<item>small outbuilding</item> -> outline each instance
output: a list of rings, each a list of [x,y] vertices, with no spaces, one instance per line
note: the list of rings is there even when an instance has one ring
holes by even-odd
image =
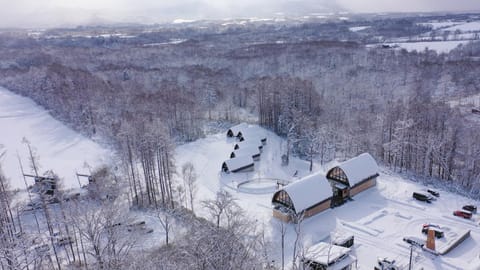
[[[319,213],[329,208],[331,204],[332,189],[324,174],[317,172],[301,179],[286,186],[274,193],[272,200],[273,210],[273,216],[285,222],[289,222],[299,215],[303,217],[309,217]]]
[[[344,162],[336,166],[329,170],[326,176],[330,183],[333,189],[332,206],[342,205],[347,199],[367,189],[376,185],[376,179],[379,175],[378,165],[371,155],[367,153],[364,153],[360,155]]]
[[[242,131],[246,131],[244,130],[248,129],[248,125],[245,123],[241,123],[239,124],[234,126],[229,129],[228,129],[227,133],[227,137],[237,137],[240,135],[242,135]]]
[[[303,263],[304,269],[309,270],[352,270],[356,264],[356,258],[351,255],[351,249],[323,242],[321,242],[306,249],[306,251],[301,261]]]
[[[230,156],[232,158],[240,157],[245,156],[250,156],[252,157],[254,161],[258,161],[260,158],[261,153],[259,148],[255,146],[251,147],[243,147],[239,149],[233,151]]]
[[[227,173],[233,172],[232,173],[242,172],[253,171],[254,169],[254,161],[251,156],[240,156],[225,161],[222,165],[222,171],[223,171]]]

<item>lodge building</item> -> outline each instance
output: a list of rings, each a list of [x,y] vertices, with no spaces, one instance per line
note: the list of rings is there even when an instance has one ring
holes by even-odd
[[[378,165],[370,154],[365,153],[346,161],[328,170],[327,175],[317,172],[287,185],[281,189],[274,193],[272,200],[273,210],[273,216],[285,222],[294,221],[299,217],[306,218],[314,215],[333,207],[341,205],[353,196],[367,189],[376,185],[376,179],[378,176]]]

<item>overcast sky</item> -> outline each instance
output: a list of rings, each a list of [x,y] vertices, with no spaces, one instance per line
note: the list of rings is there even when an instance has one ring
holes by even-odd
[[[271,16],[281,12],[289,14],[302,14],[338,11],[361,12],[406,12],[419,11],[423,12],[434,11],[480,11],[480,0],[0,0],[0,27],[39,27],[72,26],[84,24],[90,24],[124,22],[151,23],[170,21],[178,18],[185,19],[219,19],[223,18]]]

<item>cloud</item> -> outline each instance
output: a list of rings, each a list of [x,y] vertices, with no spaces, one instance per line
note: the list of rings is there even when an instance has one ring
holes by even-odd
[[[71,0],[0,0],[0,27],[40,27],[71,26],[104,22],[110,23],[121,22],[153,23],[158,22],[172,21],[177,18],[188,19],[215,19],[245,17],[258,17],[271,16],[277,13],[300,15],[311,13],[328,12],[346,10],[354,12],[375,12],[432,11],[459,11],[480,10],[480,1],[476,0],[385,0],[252,0],[83,0],[79,1]]]
[[[341,6],[353,12],[453,12],[480,11],[480,1],[476,0],[417,0],[361,0],[363,1],[355,0],[337,0],[336,2]]]

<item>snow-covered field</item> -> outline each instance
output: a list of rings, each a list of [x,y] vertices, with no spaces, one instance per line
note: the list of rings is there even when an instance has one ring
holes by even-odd
[[[439,53],[447,53],[459,46],[461,44],[465,44],[471,41],[466,40],[456,40],[454,41],[433,41],[411,42],[405,42],[393,43],[387,44],[392,46],[397,45],[401,48],[403,48],[409,51],[414,51],[421,52],[428,48],[429,50],[433,50]]]
[[[444,29],[446,31],[454,31],[459,30],[463,32],[476,31],[480,31],[480,21],[475,21],[471,22],[467,22],[460,24],[454,25]]]
[[[6,152],[2,160],[3,171],[10,180],[11,187],[15,189],[23,189],[25,186],[20,167],[18,157],[22,162],[25,173],[33,174],[28,161],[29,154],[27,145],[22,142],[24,138],[28,140],[38,156],[39,175],[51,169],[62,179],[63,188],[73,188],[79,186],[76,176],[76,172],[89,174],[89,166],[94,167],[108,161],[110,155],[108,151],[97,144],[72,130],[53,118],[48,112],[29,99],[15,94],[5,89],[0,87],[0,144]],[[28,179],[30,185],[34,179]]]
[[[471,237],[445,256],[436,256],[420,250],[414,252],[414,269],[466,269],[480,253],[480,238],[479,215],[474,216],[474,220],[465,220],[453,216],[452,212],[468,203],[479,203],[457,195],[442,191],[439,199],[431,204],[423,203],[413,200],[411,196],[413,191],[425,191],[426,187],[392,174],[386,169],[380,173],[377,186],[360,194],[343,206],[328,210],[316,216],[306,219],[302,225],[304,246],[307,247],[321,241],[329,241],[330,233],[336,231],[345,231],[353,234],[355,238],[354,254],[358,259],[358,269],[372,269],[378,257],[386,257],[397,260],[401,265],[408,265],[410,246],[401,240],[406,236],[424,237],[421,232],[422,224],[427,223],[438,224],[444,228],[446,238],[437,241],[437,247],[445,246],[446,242],[471,229]],[[300,177],[308,174],[308,163],[294,158],[288,167],[281,166],[281,158],[284,142],[274,134],[257,127],[258,131],[268,135],[268,143],[264,147],[260,161],[255,162],[255,172],[225,174],[220,172],[221,165],[232,151],[235,140],[226,137],[225,133],[216,134],[189,144],[183,145],[177,148],[176,159],[178,167],[189,160],[194,164],[198,174],[197,214],[208,216],[206,212],[199,207],[199,201],[213,198],[219,189],[225,189],[233,194],[238,200],[239,205],[247,212],[247,216],[257,221],[260,226],[264,226],[272,242],[272,256],[276,262],[280,261],[279,221],[272,217],[271,198],[274,191],[255,193],[255,183],[248,184],[248,189],[236,189],[238,183],[251,179],[272,178],[294,181],[298,179],[292,176],[296,170]],[[293,225],[289,223],[286,241],[287,250],[286,261],[290,262],[295,236]],[[324,167],[316,165],[314,170],[324,170],[336,164],[330,164]],[[259,182],[258,189],[264,191],[266,186],[266,182]]]
[[[370,26],[358,26],[354,27],[350,27],[349,30],[353,32],[356,32],[364,30],[370,28]]]
[[[429,26],[431,26],[434,30],[449,27],[454,26],[460,24],[461,24],[461,22],[443,21],[437,22],[439,21],[436,21],[434,22],[420,23],[420,25]]]

